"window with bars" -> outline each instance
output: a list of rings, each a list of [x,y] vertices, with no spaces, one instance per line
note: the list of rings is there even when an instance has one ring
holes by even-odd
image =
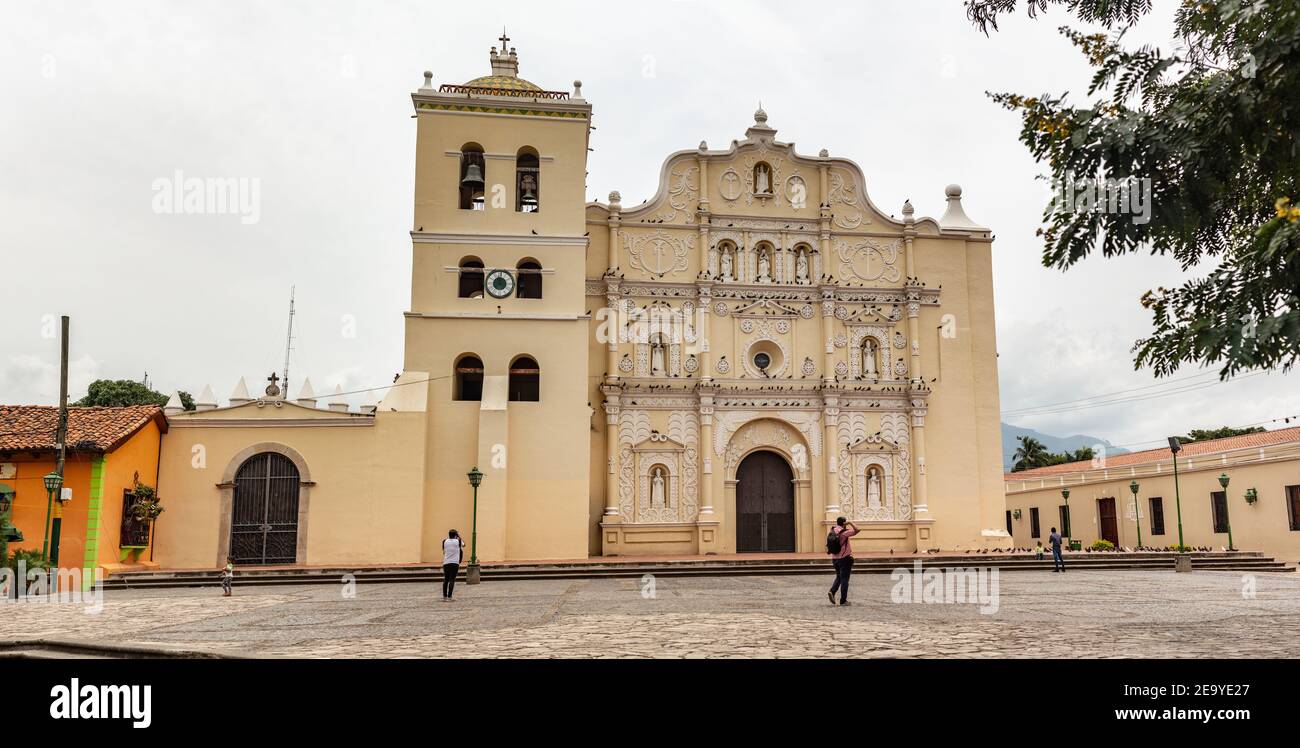
[[[1150,529],[1150,535],[1165,535],[1165,524],[1163,512],[1163,501],[1162,497],[1152,497],[1149,499]]]
[[[136,520],[133,514],[133,508],[136,502],[136,497],[132,491],[123,489],[122,517],[120,528],[119,547],[145,547],[149,544],[150,522]]]

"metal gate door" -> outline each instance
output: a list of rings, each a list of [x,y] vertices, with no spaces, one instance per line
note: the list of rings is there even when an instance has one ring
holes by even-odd
[[[300,477],[296,466],[285,456],[274,453],[262,453],[249,458],[239,469],[236,476],[232,512],[230,553],[236,564],[250,565],[291,564],[296,562]]]

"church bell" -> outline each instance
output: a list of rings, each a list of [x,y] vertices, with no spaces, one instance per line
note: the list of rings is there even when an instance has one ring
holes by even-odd
[[[482,186],[484,182],[482,169],[477,163],[470,163],[467,168],[465,177],[462,180],[462,186],[472,187],[473,186]]]

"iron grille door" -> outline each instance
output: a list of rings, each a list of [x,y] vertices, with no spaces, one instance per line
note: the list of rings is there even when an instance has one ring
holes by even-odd
[[[242,465],[237,473],[231,525],[231,555],[237,564],[251,565],[292,564],[296,562],[300,476],[295,465],[285,456],[273,453],[262,453],[251,458]]]

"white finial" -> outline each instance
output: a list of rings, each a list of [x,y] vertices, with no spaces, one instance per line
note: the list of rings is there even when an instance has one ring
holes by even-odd
[[[302,386],[300,388],[296,402],[304,407],[315,408],[317,400],[316,396],[310,382],[310,378],[304,378]]]
[[[214,409],[219,405],[210,385],[205,385],[199,397],[195,402],[196,410],[201,411]]]
[[[977,224],[967,216],[962,205],[962,188],[956,184],[951,184],[946,187],[945,191],[947,202],[947,210],[939,221],[941,228],[947,228],[986,231],[989,230]]]
[[[823,148],[819,153],[819,158],[829,158],[829,153],[828,149]]]
[[[251,398],[248,391],[245,378],[241,377],[229,398],[231,406],[239,405],[250,402]]]
[[[768,116],[762,107],[761,100],[759,106],[754,115],[756,125],[762,126],[766,124]]]
[[[348,412],[348,402],[342,391],[341,384],[337,384],[335,389],[328,403],[328,407],[330,411],[344,412]]]
[[[617,212],[621,210],[621,195],[619,191],[615,190],[610,192],[608,196],[611,212]]]
[[[573,99],[582,99],[582,80],[574,80],[573,84],[574,86],[574,92],[572,96]]]
[[[423,74],[424,79],[424,83],[421,90],[431,90],[433,86],[432,87],[432,82],[433,72],[425,70]]]
[[[165,405],[163,409],[165,415],[175,415],[184,412],[184,407],[178,391],[174,391]]]
[[[905,201],[902,209],[902,213],[904,217],[904,224],[910,224],[914,223],[914,208],[909,199]]]

